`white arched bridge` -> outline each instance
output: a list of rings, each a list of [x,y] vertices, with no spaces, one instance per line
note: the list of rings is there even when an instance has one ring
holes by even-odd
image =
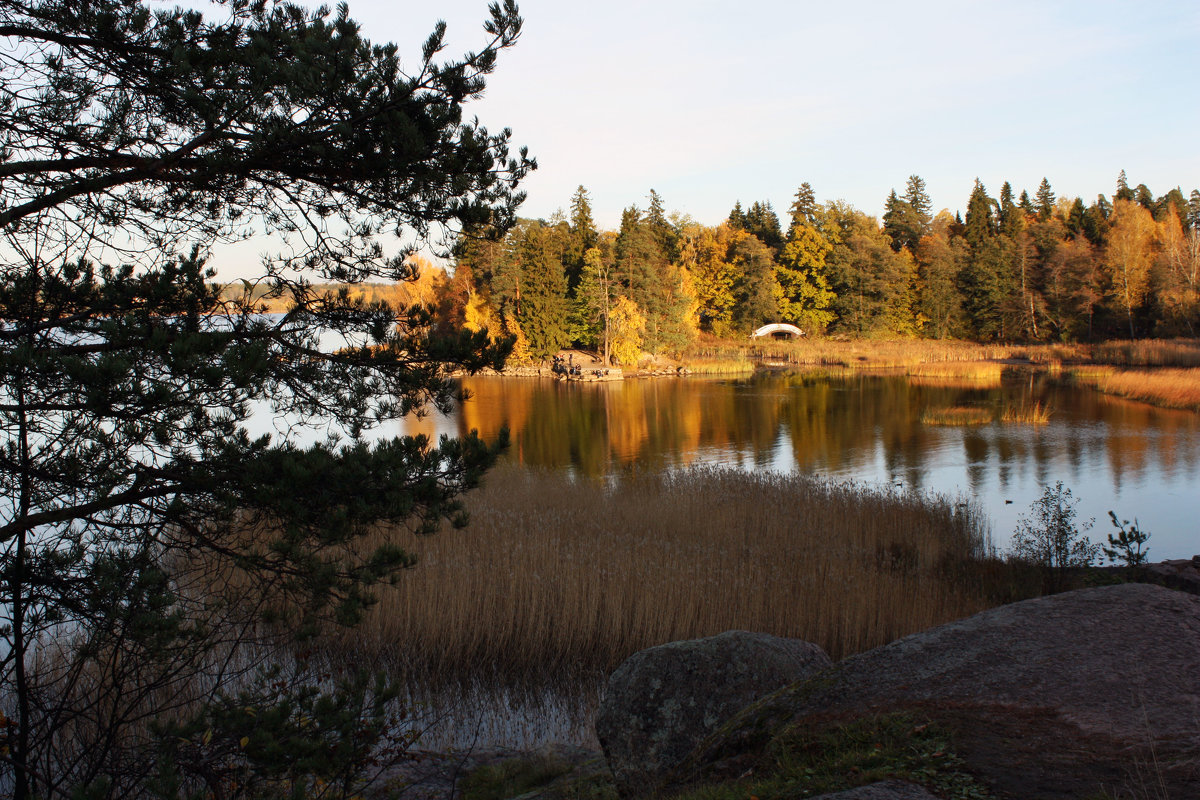
[[[762,326],[753,332],[752,338],[758,338],[766,336],[771,336],[777,338],[797,338],[805,336],[804,331],[794,325],[783,323],[773,323]]]

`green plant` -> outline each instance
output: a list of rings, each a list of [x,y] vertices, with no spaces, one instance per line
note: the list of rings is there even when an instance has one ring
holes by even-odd
[[[1029,513],[1020,515],[1011,543],[1012,554],[1017,558],[1051,569],[1052,589],[1061,589],[1064,571],[1071,568],[1090,566],[1099,556],[1100,546],[1090,541],[1085,532],[1094,525],[1094,518],[1082,524],[1082,530],[1076,522],[1078,501],[1069,489],[1060,480],[1053,486],[1045,486],[1042,496],[1031,504]]]
[[[1111,532],[1107,535],[1108,545],[1101,548],[1106,557],[1113,563],[1120,561],[1127,567],[1136,567],[1144,565],[1147,561],[1149,548],[1145,546],[1150,537],[1150,532],[1142,529],[1136,518],[1131,525],[1129,520],[1119,521],[1114,511],[1110,510],[1109,515],[1112,525],[1119,531],[1115,537]]]
[[[993,795],[965,771],[963,760],[954,752],[952,736],[942,726],[904,713],[876,715],[848,721],[817,724],[809,721],[779,732],[769,746],[767,759],[754,770],[758,778],[697,786],[679,796],[688,800],[743,800],[752,796],[764,800],[811,797],[890,779],[912,781],[934,790],[938,796],[958,800],[986,800]]]

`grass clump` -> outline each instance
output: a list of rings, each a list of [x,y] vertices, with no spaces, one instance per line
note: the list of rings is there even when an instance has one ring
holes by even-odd
[[[1007,406],[1001,415],[1000,420],[1005,423],[1043,425],[1048,423],[1052,413],[1051,407],[1036,401],[1033,405],[1015,406]]]
[[[978,407],[955,406],[951,407],[925,409],[922,413],[920,419],[922,424],[942,426],[969,426],[990,424],[994,419],[994,414],[991,409]]]
[[[568,761],[546,752],[532,755],[513,758],[475,768],[460,781],[457,788],[463,800],[506,800],[540,789],[539,797],[560,800],[617,800],[617,792],[611,781],[592,773],[573,781],[568,776],[574,768]]]
[[[954,753],[950,734],[937,724],[901,712],[815,726],[811,720],[784,730],[772,740],[757,778],[696,787],[678,796],[677,800],[744,800],[749,797],[767,800],[810,797],[888,780],[901,780],[924,785],[942,797],[954,800],[984,800],[993,796],[964,770],[962,759]]]

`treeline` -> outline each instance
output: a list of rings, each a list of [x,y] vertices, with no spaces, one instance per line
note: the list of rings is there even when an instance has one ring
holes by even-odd
[[[1112,201],[1102,195],[1089,205],[1077,198],[1057,198],[1045,179],[1032,197],[1004,183],[997,200],[976,180],[965,215],[933,214],[923,179],[913,175],[901,195],[891,191],[882,222],[838,200],[817,204],[812,186],[802,183],[787,214],[786,230],[770,203],[736,204],[726,220],[713,228],[665,211],[661,197],[651,190],[647,209],[626,208],[618,231],[597,230],[587,191],[579,186],[568,209],[547,220],[523,220],[502,239],[489,238],[484,231],[465,231],[457,243],[455,272],[445,285],[440,309],[455,322],[516,337],[518,359],[540,359],[570,344],[596,349],[619,363],[633,363],[641,353],[679,354],[702,332],[738,337],[767,322],[791,322],[812,335],[903,336],[1009,341],[1068,341],[1196,334],[1200,319],[1200,190],[1186,198],[1178,187],[1157,198],[1144,184],[1131,189],[1122,171]]]

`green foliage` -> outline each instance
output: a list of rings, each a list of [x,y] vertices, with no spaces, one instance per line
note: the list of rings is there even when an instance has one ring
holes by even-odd
[[[505,800],[525,794],[535,789],[540,789],[539,797],[587,800],[616,800],[616,791],[611,782],[558,780],[571,773],[572,765],[564,759],[547,753],[524,757],[507,759],[495,764],[480,766],[468,773],[460,782],[458,787],[464,800]]]
[[[330,626],[354,624],[375,600],[374,591],[414,563],[396,533],[429,534],[444,522],[465,523],[458,495],[476,485],[503,443],[379,437],[375,429],[427,407],[447,409],[458,393],[449,372],[501,366],[511,345],[475,333],[435,328],[429,309],[365,301],[348,287],[372,280],[415,280],[415,267],[404,256],[386,257],[379,233],[410,230],[426,241],[431,229],[448,224],[502,232],[514,222],[521,180],[535,164],[509,150],[509,137],[463,121],[462,104],[481,93],[499,52],[516,42],[522,23],[513,2],[492,5],[484,50],[442,62],[443,25],[434,30],[419,59],[401,69],[395,46],[367,42],[345,11],[240,1],[223,5],[217,23],[196,12],[124,0],[0,2],[0,129],[0,225],[7,244],[0,258],[0,483],[8,500],[0,519],[0,705],[9,717],[0,758],[0,782],[16,799],[195,794],[213,757],[261,783],[242,783],[240,796],[272,796],[284,775],[296,795],[356,764],[379,743],[393,690],[352,676],[288,672],[283,686],[264,686],[246,665],[268,658],[286,663],[300,640]],[[240,293],[219,291],[205,259],[213,244],[267,230],[288,243]],[[236,725],[243,702],[259,715],[258,728]],[[265,415],[285,422],[270,436],[253,432]],[[320,741],[305,739],[303,719],[319,720]],[[262,300],[282,302],[287,313],[260,314]],[[348,284],[340,293],[318,291],[316,280]]]
[[[1118,531],[1116,535],[1110,532],[1107,536],[1108,546],[1100,546],[1104,554],[1113,564],[1120,560],[1126,567],[1136,567],[1144,565],[1148,558],[1148,550],[1145,546],[1150,537],[1150,532],[1141,528],[1136,518],[1131,525],[1129,520],[1119,521],[1115,512],[1110,510],[1109,515],[1111,523]]]
[[[785,730],[775,736],[769,745],[767,761],[755,771],[765,776],[690,789],[679,797],[691,800],[744,800],[749,796],[765,800],[818,796],[890,779],[910,781],[927,787],[939,796],[956,800],[985,800],[993,796],[965,770],[963,760],[954,753],[952,736],[936,723],[921,721],[907,714],[883,714],[849,721],[814,725],[808,722]]]
[[[1086,533],[1094,523],[1094,519],[1083,523],[1082,530],[1076,522],[1077,512],[1075,508],[1078,502],[1070,490],[1060,480],[1053,486],[1046,486],[1041,497],[1032,503],[1028,514],[1020,514],[1012,540],[1013,557],[1051,569],[1060,583],[1064,570],[1091,566],[1099,555],[1100,546],[1090,541]]]

